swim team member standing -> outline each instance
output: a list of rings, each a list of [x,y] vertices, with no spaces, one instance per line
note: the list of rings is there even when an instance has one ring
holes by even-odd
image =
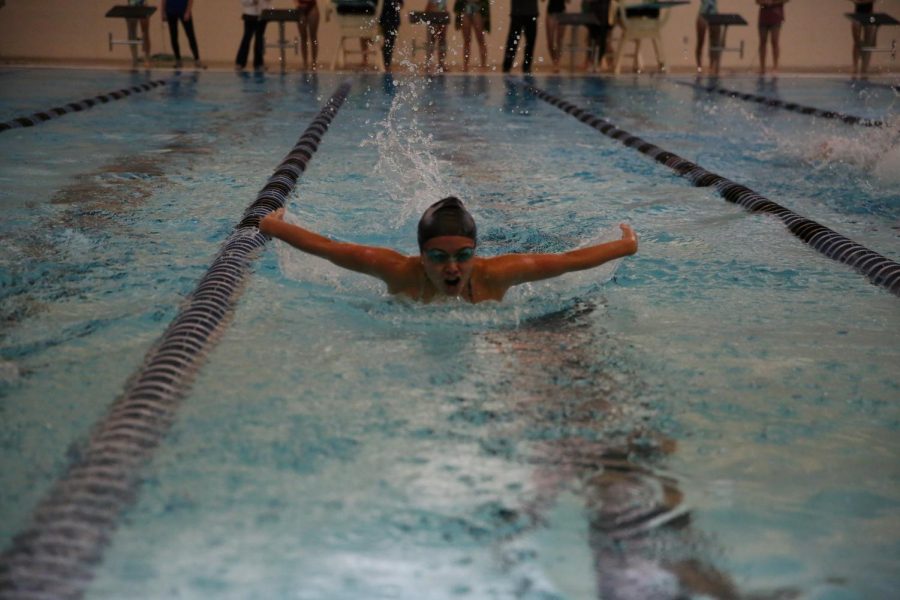
[[[194,60],[195,68],[206,68],[200,61],[198,47],[193,26],[192,11],[193,0],[161,0],[161,17],[168,23],[170,35],[170,41],[175,59],[175,68],[181,68],[182,65],[178,35],[178,22],[180,21],[185,31]]]
[[[508,73],[511,69],[516,56],[519,41],[523,31],[525,38],[524,56],[522,66],[523,73],[530,73],[537,31],[538,7],[538,0],[511,0],[510,24],[502,69],[504,73]]]
[[[264,10],[272,8],[271,0],[241,0],[242,8],[242,18],[244,30],[235,61],[236,69],[241,70],[246,68],[251,42],[253,40],[253,68],[259,70],[263,68],[265,43],[264,37],[267,21],[261,19],[261,15]]]
[[[767,38],[771,39],[773,66],[772,71],[777,73],[780,54],[780,33],[782,25],[785,19],[784,6],[789,0],[755,0],[760,7],[758,23],[759,37],[759,43],[760,75],[764,75],[766,71],[766,46]]]
[[[511,286],[554,277],[570,272],[593,268],[615,259],[634,254],[638,246],[637,237],[630,226],[622,223],[622,239],[556,254],[509,254],[484,258],[476,256],[477,232],[475,221],[459,199],[448,196],[426,209],[418,224],[418,242],[421,254],[417,256],[408,256],[390,249],[335,241],[303,228],[284,222],[284,208],[269,214],[258,225],[262,233],[280,239],[305,252],[324,258],[341,267],[379,278],[387,284],[389,293],[427,303],[443,297],[457,297],[473,303],[491,300],[500,301]]]

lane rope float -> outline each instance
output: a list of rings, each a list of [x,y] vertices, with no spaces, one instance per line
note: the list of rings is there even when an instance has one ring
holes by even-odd
[[[869,127],[885,127],[885,121],[865,118],[840,112],[816,108],[765,96],[747,93],[723,88],[717,85],[703,85],[679,81],[675,83],[712,93],[716,93],[733,98],[754,102],[768,106],[775,107],[817,117],[838,120],[848,124]]]
[[[872,283],[885,288],[894,294],[900,296],[900,264],[812,220],[802,216],[764,197],[747,187],[725,178],[618,128],[610,122],[526,82],[510,79],[514,83],[526,89],[540,98],[611,138],[648,156],[686,178],[696,187],[714,187],[722,198],[739,205],[750,212],[760,212],[772,214],[781,219],[790,232],[801,240],[829,258],[848,265],[865,275]]]
[[[349,93],[350,83],[346,81],[337,89],[248,208],[181,309],[108,412],[94,428],[86,444],[34,512],[28,528],[14,537],[10,548],[0,555],[0,599],[38,600],[82,597],[124,510],[137,499],[140,468],[148,462],[175,420],[177,410],[204,358],[222,334],[241,293],[253,258],[269,239],[255,227],[262,216],[284,205],[330,124]]]
[[[97,96],[50,109],[46,111],[37,112],[29,116],[18,117],[6,122],[0,123],[0,133],[16,128],[31,127],[60,116],[73,112],[78,112],[89,109],[97,105],[107,103],[124,98],[162,86],[166,85],[166,80],[157,80],[102,94]]]

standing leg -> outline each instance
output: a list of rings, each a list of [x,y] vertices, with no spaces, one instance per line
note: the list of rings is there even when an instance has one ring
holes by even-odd
[[[243,34],[235,60],[235,66],[241,69],[246,67],[250,44],[255,31],[257,17],[244,14],[242,18],[244,29]]]
[[[779,39],[780,35],[781,25],[777,25],[771,29],[771,38],[773,58],[772,64],[774,65],[772,69],[773,73],[777,73],[779,67],[780,49]]]
[[[137,38],[137,19],[126,19],[127,37],[129,42],[135,42]],[[138,62],[138,57],[137,46],[133,43],[129,45],[129,49],[132,56],[132,62],[133,66],[136,66]]]
[[[721,48],[725,47],[725,41],[724,32],[721,26],[712,26],[709,28],[710,60],[710,70],[713,75],[719,75],[722,52]]]
[[[308,46],[309,40],[308,15],[300,15],[298,18],[298,31],[300,40],[300,44],[303,68],[304,70],[308,70]]]
[[[259,18],[255,26],[254,55],[253,63],[254,69],[262,69],[264,65],[265,41],[265,31],[269,22]]]
[[[149,18],[142,18],[140,21],[144,55],[145,66],[149,68],[150,67],[151,45],[150,41]]]
[[[178,36],[178,17],[167,15],[167,20],[169,28],[170,40],[174,57],[175,57],[175,68],[181,68],[181,57]]]
[[[398,24],[392,23],[388,23],[382,25],[382,31],[384,39],[382,50],[383,61],[386,72],[390,73],[392,69],[392,57],[398,32]]]
[[[438,49],[438,68],[441,73],[446,72],[446,65],[447,43],[446,37],[447,25],[445,24],[437,25]]]
[[[199,65],[200,57],[193,26],[193,19],[186,20],[182,17],[181,21],[185,31],[194,60]]]
[[[555,44],[556,40],[555,32],[556,20],[555,15],[549,13],[546,18],[545,29],[548,50],[554,70],[558,70],[558,64],[559,60],[558,53],[558,49]]]
[[[853,73],[856,74],[859,70],[859,66],[861,55],[860,50],[862,43],[862,38],[863,34],[861,25],[855,21],[851,23],[851,32],[853,45],[852,46],[852,57]]]
[[[707,28],[706,22],[702,15],[696,19],[696,33],[697,37],[695,51],[695,60],[698,74],[702,72],[702,56]],[[712,40],[710,40],[710,47],[713,45]]]
[[[426,23],[426,45],[425,52],[426,50],[425,68],[426,74],[431,74],[433,67],[433,57],[435,50],[435,46],[436,34],[435,25],[431,23]]]
[[[564,36],[565,32],[565,28],[561,25],[557,18],[556,22],[555,33],[556,34],[555,45],[557,49],[557,61],[556,72],[560,71],[559,70],[559,65],[561,61]]]
[[[313,5],[307,15],[307,27],[309,38],[311,57],[311,70],[317,71],[318,47],[317,34],[319,25],[320,15],[317,5]]]
[[[523,73],[531,73],[534,48],[536,40],[537,28],[537,17],[528,17],[524,25],[525,39],[525,45],[523,65]]]
[[[583,71],[589,71],[592,67],[595,54],[595,48],[598,38],[598,31],[599,27],[595,25],[587,25],[587,50],[583,67]]]
[[[608,36],[610,28],[608,23],[603,22],[599,27],[598,25],[597,38],[597,69],[601,70],[601,64],[606,53]]]
[[[463,48],[463,71],[468,71],[469,69],[470,51],[471,47],[471,40],[473,24],[473,16],[466,13],[462,18]]]
[[[473,27],[475,32],[476,40],[479,47],[479,54],[480,64],[482,68],[486,68],[487,57],[487,53],[483,17],[477,12],[472,18]]]
[[[505,74],[509,72],[515,59],[521,32],[522,24],[519,17],[511,17],[510,26],[507,39],[502,70]]]
[[[760,67],[759,74],[761,75],[765,74],[766,68],[766,52],[767,34],[768,30],[764,25],[759,28],[759,57]]]

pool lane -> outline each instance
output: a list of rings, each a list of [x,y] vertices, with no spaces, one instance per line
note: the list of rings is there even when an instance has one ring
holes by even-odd
[[[606,135],[650,157],[688,179],[697,187],[715,187],[720,196],[743,207],[750,212],[761,212],[773,214],[779,217],[794,235],[826,256],[853,267],[866,276],[876,285],[883,287],[894,294],[900,296],[900,264],[810,219],[804,217],[760,195],[747,187],[710,172],[696,164],[618,128],[610,122],[526,82],[514,80],[516,84],[530,91],[547,102]]]
[[[124,394],[115,402],[106,417],[94,429],[86,447],[35,510],[31,526],[14,538],[12,546],[0,556],[0,596],[20,598],[49,598],[80,597],[91,582],[93,572],[125,508],[134,502],[140,482],[139,473],[172,425],[179,402],[189,388],[192,379],[223,330],[239,296],[255,252],[268,241],[255,227],[263,215],[285,205],[288,197],[349,92],[349,81],[340,85],[251,204],[183,308],[145,358],[144,365],[132,378]]]

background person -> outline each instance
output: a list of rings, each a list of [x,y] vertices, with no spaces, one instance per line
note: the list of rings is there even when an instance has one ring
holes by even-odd
[[[303,66],[303,70],[317,70],[318,44],[317,38],[320,16],[316,0],[295,0],[295,6],[298,17],[298,28]],[[364,60],[367,55],[363,54]]]
[[[446,68],[447,40],[446,41],[447,22],[428,21],[426,24],[427,29],[426,38],[426,72],[430,74],[434,69],[434,56],[437,55],[438,72],[444,72]],[[425,13],[447,13],[447,0],[428,0],[425,9]]]
[[[538,0],[511,0],[510,9],[510,25],[506,45],[502,71],[507,74],[511,69],[517,53],[519,39],[524,33],[525,41],[524,54],[522,66],[523,73],[530,73],[532,62],[537,30],[537,22],[539,14],[538,7]]]
[[[546,19],[546,30],[548,50],[550,54],[553,71],[555,73],[559,73],[559,68],[564,30],[558,20],[558,15],[565,12],[567,0],[548,0]]]
[[[714,15],[718,13],[717,8],[717,0],[701,0],[699,13],[696,21],[697,39],[695,53],[696,64],[698,73],[702,73],[702,59],[703,49],[707,32],[709,32],[709,48],[710,70],[712,74],[718,75],[722,51],[717,47],[721,46],[721,26],[709,26],[705,18],[706,15]]]
[[[382,49],[383,64],[386,72],[391,72],[392,68],[392,59],[397,37],[401,23],[401,18],[400,11],[403,6],[403,0],[385,0],[383,6],[379,21],[384,39]]]
[[[253,68],[258,70],[263,68],[265,44],[264,33],[268,22],[261,18],[262,11],[271,8],[271,0],[241,0],[244,31],[235,60],[236,68],[241,69],[246,68],[251,41],[255,39],[253,46]]]
[[[785,19],[784,10],[784,4],[790,0],[755,0],[760,7],[758,24],[759,38],[760,76],[766,73],[766,50],[767,38],[771,38],[772,54],[772,71],[777,73],[780,54],[780,47],[779,43],[781,27]]]
[[[178,36],[178,22],[180,21],[187,37],[194,60],[195,68],[206,68],[200,61],[198,48],[194,31],[192,16],[192,10],[193,0],[161,0],[161,13],[163,20],[168,23],[172,49],[175,57],[175,68],[180,68],[182,64]]]
[[[140,19],[126,19],[127,34],[129,41],[133,41],[137,39],[137,31],[138,25],[140,25],[145,67],[150,68],[150,51],[149,18],[145,17]],[[138,61],[138,53],[136,45],[130,43],[129,47],[132,57],[132,65],[137,67]],[[146,0],[128,0],[128,6],[142,7],[146,5]]]
[[[610,0],[583,0],[582,7],[582,12],[586,14],[593,14],[598,21],[598,25],[588,25],[588,49],[583,70],[597,70],[606,52],[609,29],[609,18]]]
[[[474,31],[479,50],[479,55],[481,68],[485,69],[487,65],[487,55],[485,33],[490,32],[490,0],[457,0],[454,6],[454,11],[456,15],[456,29],[462,29],[463,37],[463,71],[468,71],[471,45],[471,38]]]

